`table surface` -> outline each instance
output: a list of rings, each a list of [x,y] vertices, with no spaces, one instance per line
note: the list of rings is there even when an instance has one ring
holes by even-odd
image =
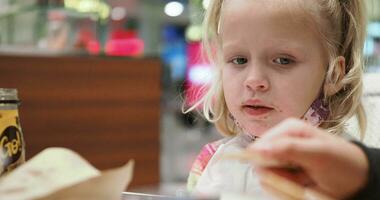
[[[174,196],[161,195],[149,194],[141,193],[127,192],[123,192],[122,195],[122,200],[217,200],[217,198],[206,198],[208,199],[202,198],[203,199],[189,197],[185,196],[178,196],[180,197]]]

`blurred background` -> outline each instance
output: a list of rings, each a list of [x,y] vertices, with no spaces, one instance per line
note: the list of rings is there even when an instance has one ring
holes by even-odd
[[[196,99],[199,89],[210,80],[210,66],[200,55],[201,25],[204,13],[210,0],[6,0],[0,0],[0,87],[14,87],[18,89],[20,97],[23,103],[20,109],[21,122],[27,146],[27,159],[48,146],[64,146],[76,150],[98,168],[103,169],[119,166],[133,157],[137,160],[137,170],[132,187],[136,188],[152,186],[183,188],[191,165],[203,145],[221,137],[213,126],[194,113],[182,114],[182,105],[191,103]],[[371,4],[368,8],[369,24],[365,50],[364,51],[367,64],[364,97],[370,123],[365,141],[372,146],[380,146],[379,133],[373,133],[380,129],[375,122],[379,123],[380,78],[380,0],[366,0]],[[356,126],[353,121],[349,129],[356,136]]]

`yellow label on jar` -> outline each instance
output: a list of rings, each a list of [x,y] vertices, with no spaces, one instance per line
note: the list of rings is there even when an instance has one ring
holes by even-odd
[[[0,174],[4,173],[11,170],[21,164],[25,162],[24,144],[22,135],[21,130],[19,125],[18,112],[17,110],[0,110]]]

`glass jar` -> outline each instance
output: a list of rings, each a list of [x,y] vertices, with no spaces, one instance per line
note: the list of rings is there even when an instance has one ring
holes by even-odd
[[[16,89],[10,89],[0,88],[0,176],[12,170],[18,166],[25,162],[25,146],[22,132],[19,120],[18,105],[19,107],[20,102],[18,98],[18,94]]]

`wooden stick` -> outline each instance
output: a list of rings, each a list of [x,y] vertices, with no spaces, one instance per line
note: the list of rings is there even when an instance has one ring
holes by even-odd
[[[247,161],[253,162],[257,165],[261,166],[262,167],[282,167],[287,166],[287,164],[279,161],[277,160],[265,158],[262,156],[258,154],[252,153],[253,152],[242,151],[242,152],[227,154],[222,155],[222,159],[230,160],[234,160]]]
[[[276,174],[268,172],[266,172],[262,177],[262,182],[282,193],[283,193],[295,199],[304,200],[334,200],[334,199],[330,197],[315,190],[308,188],[306,188],[291,181]]]

